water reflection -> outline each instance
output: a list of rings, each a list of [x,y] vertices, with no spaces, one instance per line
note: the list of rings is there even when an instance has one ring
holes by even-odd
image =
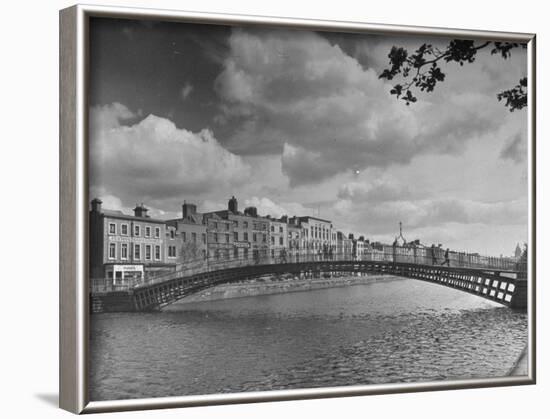
[[[525,315],[472,295],[437,285],[408,279],[401,280],[312,291],[205,302],[174,304],[162,313],[118,314],[93,315],[91,319],[91,400],[98,400],[317,387],[379,383],[505,376],[527,342],[527,319]]]

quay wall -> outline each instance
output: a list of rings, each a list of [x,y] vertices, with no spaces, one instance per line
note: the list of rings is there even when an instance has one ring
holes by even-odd
[[[371,283],[380,281],[401,280],[405,278],[396,276],[384,275],[365,275],[363,276],[351,276],[324,278],[318,278],[294,280],[270,280],[260,281],[256,280],[240,283],[225,284],[210,288],[184,298],[177,302],[162,309],[164,310],[170,310],[172,306],[189,303],[255,296],[306,291]]]

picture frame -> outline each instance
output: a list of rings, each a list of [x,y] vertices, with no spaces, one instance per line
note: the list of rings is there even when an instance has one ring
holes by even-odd
[[[535,165],[536,141],[536,38],[534,34],[496,32],[359,23],[204,13],[101,6],[77,5],[60,11],[60,253],[60,407],[74,413],[86,413],[199,406],[223,404],[336,397],[520,385],[536,383],[536,212],[536,169]],[[413,383],[372,384],[337,387],[276,390],[268,391],[100,401],[91,401],[89,397],[90,340],[90,292],[89,203],[92,197],[89,193],[89,98],[90,94],[89,23],[91,18],[108,18],[163,21],[201,24],[260,27],[367,34],[453,37],[462,39],[495,40],[527,44],[527,88],[529,92],[527,107],[528,205],[527,289],[526,293],[528,320],[528,375]]]

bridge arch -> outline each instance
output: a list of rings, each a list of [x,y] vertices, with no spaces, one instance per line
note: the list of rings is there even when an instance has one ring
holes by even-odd
[[[331,261],[307,261],[301,262],[257,264],[224,268],[160,279],[134,288],[131,293],[132,305],[136,311],[146,311],[157,310],[192,294],[214,286],[272,274],[298,274],[306,272],[320,273],[325,272],[339,272],[395,275],[425,281],[460,290],[498,303],[516,309],[525,309],[527,304],[527,284],[525,279],[518,278],[516,272],[506,271],[426,265],[400,262],[343,260]]]

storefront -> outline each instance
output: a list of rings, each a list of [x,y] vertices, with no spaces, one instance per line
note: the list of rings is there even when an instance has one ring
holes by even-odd
[[[105,265],[105,274],[107,279],[112,281],[112,285],[134,285],[143,282],[144,274],[144,268],[142,264],[126,265],[115,264],[111,265]]]

